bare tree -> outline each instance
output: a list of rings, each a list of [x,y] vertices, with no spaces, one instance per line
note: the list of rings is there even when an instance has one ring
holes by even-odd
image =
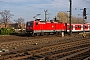
[[[15,20],[14,21],[18,24],[18,28],[22,29],[23,27],[24,22],[24,18],[20,18],[22,17],[19,18]]]
[[[4,22],[2,18],[0,19],[0,23],[3,23]]]
[[[14,15],[10,13],[10,10],[5,10],[1,12],[0,11],[1,17],[2,17],[1,22],[5,24],[5,28],[6,28],[8,23],[10,20],[10,18]]]
[[[17,23],[24,23],[24,18],[20,18],[22,17],[19,18],[15,20],[13,20]]]

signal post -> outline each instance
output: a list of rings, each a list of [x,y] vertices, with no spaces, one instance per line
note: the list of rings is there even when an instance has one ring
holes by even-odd
[[[86,8],[84,8],[83,11],[83,36],[82,34],[83,38],[87,36],[86,35],[84,28],[85,28],[84,23],[85,25],[85,20],[87,19],[86,12]]]
[[[69,21],[70,26],[70,30],[69,33],[71,37],[72,31],[71,21],[72,19],[72,0],[68,0],[70,1],[70,23]]]

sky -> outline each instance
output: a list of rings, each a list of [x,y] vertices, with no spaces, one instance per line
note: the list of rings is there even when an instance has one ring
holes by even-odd
[[[4,10],[10,10],[10,13],[14,15],[13,17],[12,15],[11,21],[15,20],[16,19],[20,18],[20,17],[25,19],[25,23],[27,21],[31,21],[35,19],[33,17],[37,15],[37,14],[41,14],[35,18],[41,18],[43,21],[45,18],[45,10],[47,10],[48,15],[49,19],[53,19],[57,14],[59,12],[65,12],[69,11],[70,5],[70,1],[68,0],[0,0],[0,12],[2,12]],[[87,8],[87,21],[90,22],[90,0],[72,0],[72,15],[76,17],[82,17],[83,12],[84,11],[80,9]],[[79,16],[77,15],[79,14]]]

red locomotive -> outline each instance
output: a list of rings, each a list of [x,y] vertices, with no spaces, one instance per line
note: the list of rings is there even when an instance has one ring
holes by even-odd
[[[46,22],[44,21],[34,20],[36,21],[28,21],[26,24],[26,32],[32,35],[43,34],[49,33],[47,34],[52,33],[57,34],[58,32],[58,34],[62,32],[69,32],[70,28],[70,24],[58,22],[50,21],[48,22],[47,20]],[[90,24],[83,24],[85,25],[81,24],[73,24],[71,25],[72,31],[73,32],[82,32],[83,30],[88,31],[90,31]],[[83,27],[84,27],[84,28],[83,29]]]

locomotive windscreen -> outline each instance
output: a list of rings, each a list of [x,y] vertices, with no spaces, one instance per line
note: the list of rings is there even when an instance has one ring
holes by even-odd
[[[33,26],[33,22],[27,22],[27,26]]]

